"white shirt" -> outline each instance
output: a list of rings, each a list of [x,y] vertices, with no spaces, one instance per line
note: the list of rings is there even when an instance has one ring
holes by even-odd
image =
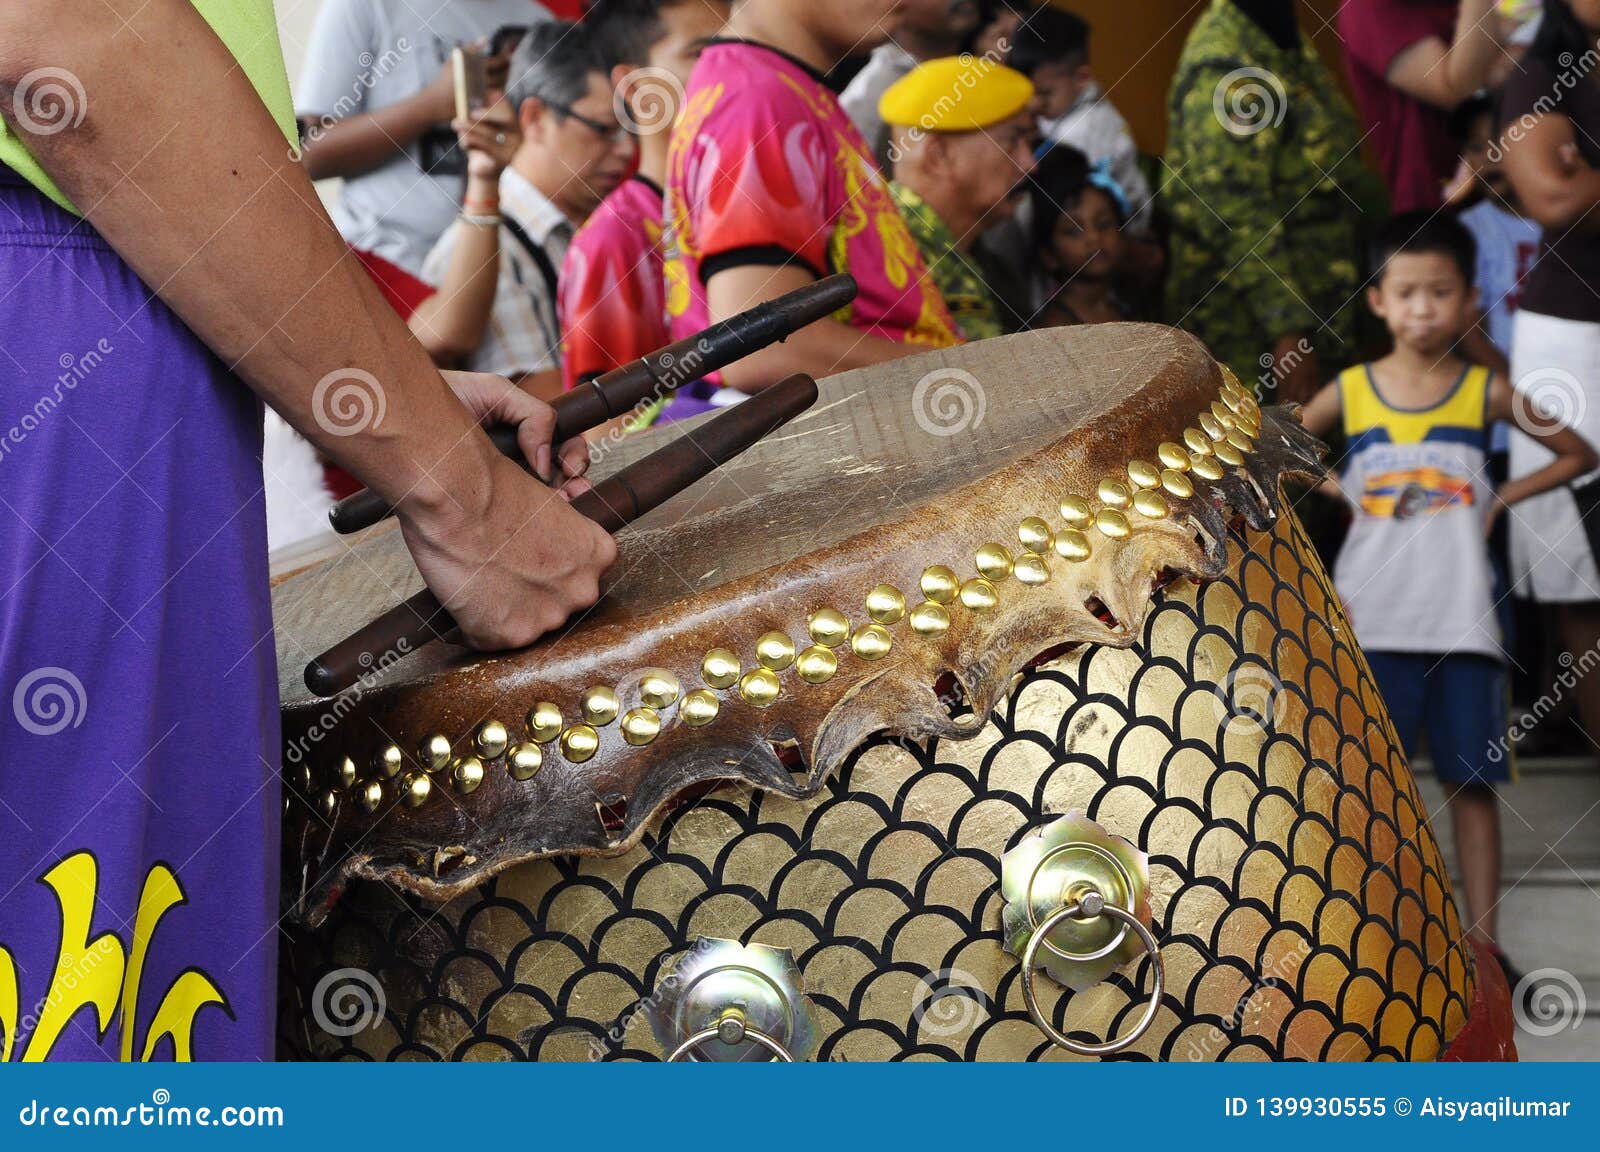
[[[1071,109],[1053,121],[1040,122],[1042,135],[1055,142],[1069,144],[1083,152],[1092,164],[1107,159],[1109,173],[1121,187],[1129,202],[1128,232],[1139,234],[1146,232],[1150,225],[1151,189],[1139,165],[1139,152],[1127,123],[1095,83],[1090,82],[1080,94]]]
[[[917,66],[918,60],[893,40],[889,40],[873,49],[867,62],[842,92],[839,99],[840,105],[855,124],[880,161],[886,149],[885,125],[879,114],[879,102],[887,89]]]
[[[1486,318],[1488,334],[1497,349],[1509,356],[1511,345],[1512,320],[1520,302],[1522,282],[1537,259],[1542,229],[1533,221],[1510,212],[1492,199],[1485,199],[1460,213],[1459,220],[1473,236],[1477,248],[1475,279]]]
[[[328,123],[397,104],[424,89],[448,63],[453,47],[487,38],[503,25],[531,25],[552,19],[550,12],[534,0],[324,0],[316,20],[295,93],[296,117]],[[332,217],[341,235],[353,246],[373,252],[417,275],[429,250],[459,211],[464,188],[464,161],[447,123],[436,126],[385,165],[344,181]]]
[[[469,369],[515,378],[525,374],[560,368],[560,335],[556,296],[543,269],[509,228],[500,227],[501,256],[494,304],[484,337],[468,364]],[[501,216],[515,221],[545,255],[550,269],[559,271],[575,228],[563,212],[519,172],[507,168],[500,178]],[[434,286],[442,283],[463,228],[474,227],[457,219],[445,232],[423,263],[422,278]]]
[[[1497,349],[1510,357],[1513,319],[1520,302],[1522,282],[1537,260],[1542,230],[1535,222],[1510,212],[1491,198],[1483,200],[1460,213],[1458,218],[1472,235],[1476,244],[1475,283],[1485,315],[1485,326],[1490,339]],[[1491,449],[1496,452],[1506,452],[1509,444],[1507,424],[1497,420],[1491,431]]]

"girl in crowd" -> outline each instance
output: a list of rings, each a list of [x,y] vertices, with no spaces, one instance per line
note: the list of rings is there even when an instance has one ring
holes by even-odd
[[[1033,247],[1048,278],[1045,302],[1034,317],[1033,328],[1119,321],[1132,318],[1132,310],[1118,294],[1116,283],[1122,266],[1124,211],[1119,188],[1102,170],[1089,164],[1082,151],[1058,144],[1041,157],[1029,181]]]

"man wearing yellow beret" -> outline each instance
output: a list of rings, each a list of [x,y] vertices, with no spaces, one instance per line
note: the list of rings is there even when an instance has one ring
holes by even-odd
[[[1023,74],[985,57],[962,56],[925,61],[887,89],[880,101],[879,112],[890,133],[891,189],[949,310],[968,340],[984,339],[1005,332],[1001,306],[972,250],[981,232],[1011,215],[1027,174],[1032,170],[1035,122],[1030,110],[1034,86]]]

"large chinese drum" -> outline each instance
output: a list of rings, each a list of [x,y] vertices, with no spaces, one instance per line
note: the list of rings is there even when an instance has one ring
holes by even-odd
[[[1466,941],[1426,812],[1338,599],[1291,509],[1285,480],[1318,474],[1317,447],[1287,408],[1262,408],[1188,336],[1154,325],[1112,325],[1017,335],[828,378],[814,408],[734,464],[622,533],[619,559],[598,609],[527,650],[492,657],[442,645],[376,662],[354,693],[319,701],[299,685],[305,661],[421,585],[395,531],[379,531],[281,582],[275,593],[285,743],[285,877],[293,927],[284,958],[282,1049],[285,1057],[385,1059],[1424,1059],[1513,1055],[1503,978]],[[610,473],[675,434],[668,428],[602,447],[598,472]]]

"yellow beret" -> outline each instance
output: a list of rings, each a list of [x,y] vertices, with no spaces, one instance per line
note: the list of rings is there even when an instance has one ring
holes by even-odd
[[[904,127],[916,126],[931,132],[966,132],[988,127],[1003,121],[1023,110],[1034,94],[1034,85],[1023,73],[984,57],[966,54],[923,62],[888,88],[879,101],[879,115],[886,124]]]

